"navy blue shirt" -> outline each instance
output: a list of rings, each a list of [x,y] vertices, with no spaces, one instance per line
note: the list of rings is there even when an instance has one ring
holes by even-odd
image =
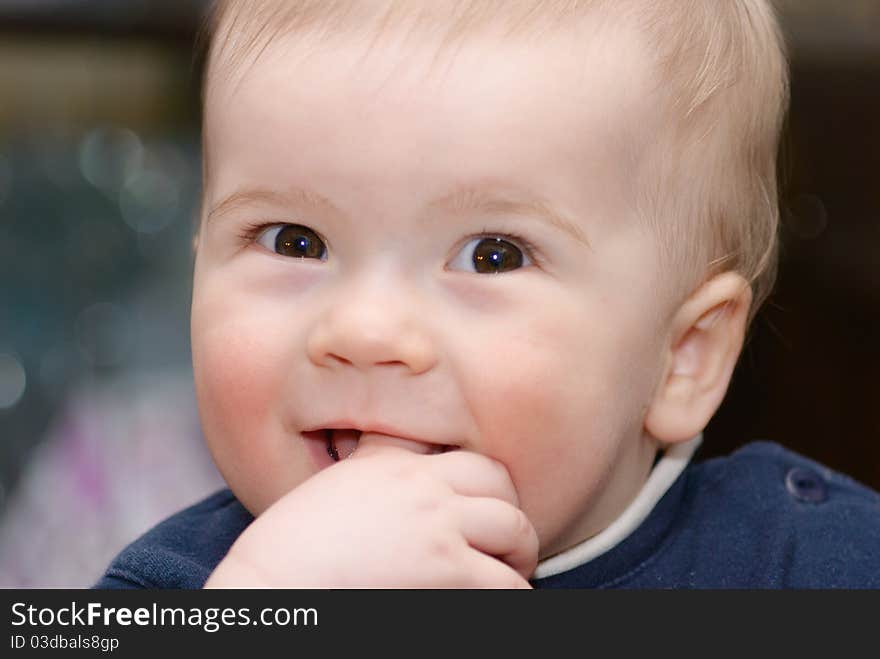
[[[880,495],[847,477],[772,443],[754,442],[726,457],[689,464],[639,528],[609,551],[568,571],[532,581],[534,587],[575,588],[880,588]],[[155,526],[118,554],[96,588],[200,588],[252,518],[229,490],[223,490]]]

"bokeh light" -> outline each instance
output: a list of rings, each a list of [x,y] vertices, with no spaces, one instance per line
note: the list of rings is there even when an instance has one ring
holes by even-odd
[[[27,384],[27,379],[24,367],[17,357],[8,353],[0,353],[0,410],[5,410],[14,407],[24,395]]]

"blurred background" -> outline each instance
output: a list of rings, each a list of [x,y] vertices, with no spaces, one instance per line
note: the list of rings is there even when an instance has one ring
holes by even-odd
[[[191,239],[200,181],[198,77],[192,46],[206,3],[200,0],[0,0],[0,587],[77,587],[90,585],[122,547],[157,521],[222,486],[200,438],[190,367],[188,315],[191,290]],[[876,413],[880,355],[880,155],[880,0],[780,0],[778,4],[791,51],[792,104],[784,158],[782,258],[777,290],[759,316],[724,405],[705,433],[703,457],[724,454],[753,439],[772,439],[880,489],[880,417]]]

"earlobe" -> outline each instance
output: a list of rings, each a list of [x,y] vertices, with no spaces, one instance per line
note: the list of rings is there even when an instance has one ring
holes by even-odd
[[[646,431],[658,440],[668,443],[686,441],[701,432],[721,404],[743,345],[751,300],[751,290],[745,279],[736,273],[728,272],[716,276],[702,285],[681,305],[673,320],[666,369],[649,406],[644,422]]]

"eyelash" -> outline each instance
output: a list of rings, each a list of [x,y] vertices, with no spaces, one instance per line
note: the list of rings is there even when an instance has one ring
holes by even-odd
[[[247,244],[254,243],[262,232],[271,227],[286,224],[281,222],[257,222],[242,227],[239,232],[239,238],[243,244]]]
[[[461,242],[462,247],[477,238],[501,238],[515,244],[522,249],[533,264],[539,266],[543,264],[543,259],[539,250],[531,241],[519,234],[510,231],[498,232],[486,228],[479,232],[470,235]],[[248,244],[255,242],[261,233],[268,228],[290,223],[276,222],[258,222],[242,227],[239,233],[239,237],[242,242]]]

